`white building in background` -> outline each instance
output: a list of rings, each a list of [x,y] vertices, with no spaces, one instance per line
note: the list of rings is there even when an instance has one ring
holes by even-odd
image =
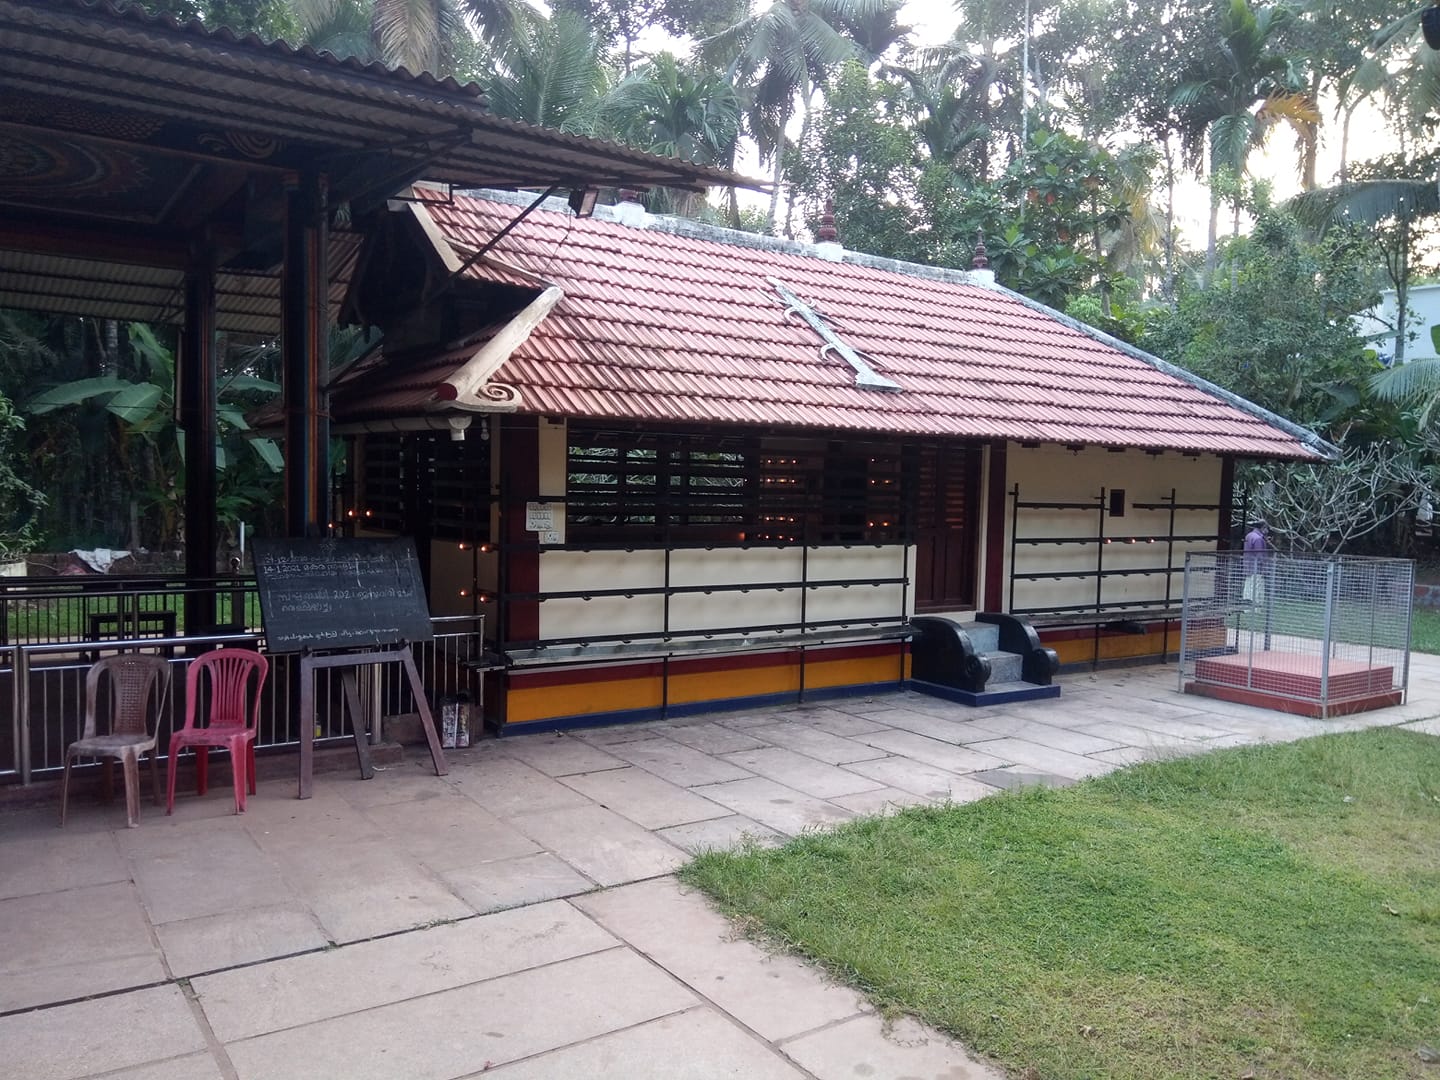
[[[1431,328],[1440,325],[1440,283],[1411,286],[1408,296],[1409,315],[1406,324],[1406,344],[1404,355],[1406,361],[1437,357],[1437,351]],[[1371,346],[1387,366],[1393,361],[1396,352],[1397,298],[1395,290],[1384,290],[1380,305],[1369,313],[1357,318],[1358,332],[1372,338]]]

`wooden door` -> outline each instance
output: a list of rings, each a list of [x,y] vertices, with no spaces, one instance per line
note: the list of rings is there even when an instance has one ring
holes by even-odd
[[[975,607],[976,597],[981,449],[977,447],[957,445],[921,447],[917,473],[916,527],[916,607],[918,611],[936,611]]]

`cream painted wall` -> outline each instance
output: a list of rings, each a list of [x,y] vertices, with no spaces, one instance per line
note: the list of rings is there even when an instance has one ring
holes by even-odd
[[[810,547],[805,555],[809,565],[802,578],[802,548],[762,549],[716,548],[675,551],[671,556],[670,581],[672,586],[716,586],[846,579],[872,580],[903,575],[906,553],[901,545],[882,546]],[[756,588],[750,591],[676,593],[670,600],[669,625],[672,632],[705,632],[734,627],[797,622],[801,620],[801,589]],[[661,588],[665,582],[665,560],[663,551],[543,551],[540,560],[541,591],[580,592],[588,589]],[[661,633],[666,625],[663,597],[639,596],[548,600],[540,605],[540,636],[571,638],[588,634]],[[808,588],[805,598],[807,620],[853,619],[857,625],[872,620],[894,618],[900,610],[902,585]]]
[[[1096,602],[1095,579],[1049,579],[1015,582],[1013,605],[1009,591],[1013,498],[1008,495],[1018,482],[1021,502],[1089,502],[1117,488],[1125,491],[1125,517],[1104,516],[1102,533],[1099,511],[1022,510],[1018,529],[1021,537],[1107,537],[1110,542],[1104,545],[1104,569],[1160,570],[1159,573],[1105,578],[1100,598],[1103,603],[1159,601],[1165,597],[1167,548],[1162,539],[1169,530],[1169,510],[1137,510],[1135,503],[1158,503],[1167,500],[1173,488],[1180,503],[1216,504],[1220,493],[1221,459],[1210,455],[1192,459],[1171,451],[1155,457],[1133,449],[1118,454],[1090,447],[1076,453],[1052,445],[1028,450],[1011,443],[1007,459],[1005,578],[1005,608],[1051,608]],[[1019,574],[1095,570],[1099,544],[1020,544],[1016,555]],[[1176,534],[1214,537],[1217,520],[1216,511],[1178,511],[1175,522]],[[1214,550],[1214,539],[1175,544],[1171,564],[1182,567],[1186,550]],[[1182,573],[1174,572],[1169,582],[1172,599],[1181,595]]]

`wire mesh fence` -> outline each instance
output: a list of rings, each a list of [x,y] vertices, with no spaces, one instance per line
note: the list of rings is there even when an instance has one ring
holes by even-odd
[[[1414,575],[1412,560],[1231,551],[1190,553],[1185,566],[1179,683],[1184,691],[1317,716],[1338,715],[1402,702],[1407,686]]]

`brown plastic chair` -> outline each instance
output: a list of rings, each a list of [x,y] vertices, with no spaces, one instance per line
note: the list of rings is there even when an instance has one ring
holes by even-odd
[[[147,750],[150,755],[153,799],[159,806],[159,782],[157,762],[157,732],[149,726],[149,704],[153,694],[156,718],[163,716],[170,687],[171,667],[163,657],[144,654],[121,654],[104,658],[93,664],[87,675],[84,724],[81,738],[67,746],[62,783],[61,827],[66,823],[71,766],[75,758],[88,757],[102,759],[102,767],[111,767],[103,759],[116,758],[121,761],[124,777],[128,826],[133,828],[139,825],[139,759]],[[110,722],[108,734],[96,734],[100,678],[107,673],[109,677]]]

